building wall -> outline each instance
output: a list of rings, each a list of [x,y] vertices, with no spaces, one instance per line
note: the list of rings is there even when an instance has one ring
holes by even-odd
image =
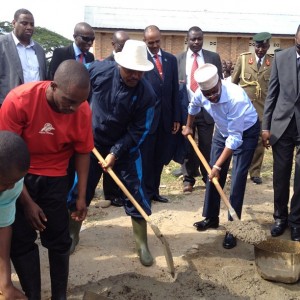
[[[244,52],[254,52],[254,44],[251,37],[244,37],[224,35],[220,36],[213,34],[204,34],[204,39],[203,48],[212,51],[219,53],[221,59],[230,60],[234,63],[239,55]],[[166,33],[162,32],[161,45],[162,49],[175,55],[179,54],[187,49],[186,38],[186,33],[168,32]],[[93,52],[97,60],[98,59],[103,59],[110,55],[113,49],[111,44],[112,36],[114,31],[95,29],[95,41],[93,47]],[[279,48],[284,49],[294,45],[294,37],[275,37],[271,39],[269,53],[273,54],[275,49]],[[131,39],[143,40],[143,32],[139,31],[127,31]]]

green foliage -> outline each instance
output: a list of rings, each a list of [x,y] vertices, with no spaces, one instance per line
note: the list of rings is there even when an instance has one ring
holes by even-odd
[[[5,22],[0,22],[0,35],[4,35],[2,34],[12,31],[13,28],[11,23],[7,21],[3,21]]]
[[[35,31],[34,34],[33,39],[42,46],[46,53],[47,58],[51,58],[52,56],[53,50],[56,48],[65,46],[70,44],[72,41],[54,32],[42,27],[35,27]],[[11,32],[13,29],[11,22],[5,21],[1,21],[0,24],[0,35]]]
[[[43,48],[47,54],[47,56],[52,55],[54,49],[57,48],[65,46],[70,44],[72,41],[54,32],[50,31],[45,28],[39,27],[35,27],[34,40],[40,44]]]

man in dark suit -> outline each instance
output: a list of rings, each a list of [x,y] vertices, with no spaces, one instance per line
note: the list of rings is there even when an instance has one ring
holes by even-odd
[[[173,147],[175,135],[180,128],[180,112],[179,93],[178,74],[176,57],[169,53],[164,51],[160,48],[161,34],[159,28],[153,24],[144,29],[144,42],[146,43],[148,51],[148,58],[156,67],[152,70],[144,74],[145,78],[149,81],[157,96],[154,119],[148,135],[141,147],[143,170],[143,181],[145,185],[146,192],[149,199],[160,202],[168,202],[168,199],[160,196],[159,192],[160,180],[163,167],[171,161],[174,151]]]
[[[54,50],[52,58],[49,67],[49,74],[48,76],[51,81],[54,76],[54,74],[60,63],[66,60],[71,59],[75,59],[83,63],[88,63],[94,61],[94,56],[89,50],[95,40],[95,36],[94,31],[89,24],[84,22],[81,22],[75,25],[74,32],[73,36],[75,41],[70,45],[65,47],[57,48]]]
[[[92,46],[95,38],[94,31],[89,24],[84,22],[81,22],[75,25],[73,37],[74,37],[74,41],[71,45],[64,47],[60,48],[56,48],[53,53],[52,59],[49,66],[49,74],[48,76],[50,80],[53,80],[55,72],[61,63],[66,60],[73,59],[78,61],[82,63],[88,63],[94,61],[94,55],[89,52],[90,47]],[[82,221],[77,221],[70,217],[73,209],[75,209],[75,202],[77,195],[77,190],[72,192],[68,200],[68,205],[70,212],[69,226],[70,236],[72,240],[72,244],[70,248],[70,255],[75,251],[75,248],[79,241],[79,233],[82,225]],[[68,169],[69,185],[69,190],[71,190],[75,181],[76,183],[75,170],[75,164],[74,157],[71,157]]]
[[[113,47],[113,52],[104,60],[115,61],[114,56],[115,53],[122,51],[123,48],[126,41],[130,38],[127,32],[122,30],[121,30],[114,32],[111,43]]]
[[[26,9],[20,9],[15,12],[13,21],[12,22],[14,28],[12,32],[6,35],[0,35],[0,107],[4,99],[10,90],[24,83],[34,81],[46,79],[46,61],[44,49],[39,44],[32,40],[32,36],[34,32],[34,18],[31,12]]]
[[[300,109],[299,105],[300,97],[300,25],[296,33],[294,46],[276,53],[272,65],[267,97],[265,102],[262,126],[262,137],[264,146],[268,149],[272,145],[273,161],[274,214],[273,215],[275,222],[271,229],[271,235],[276,237],[284,233],[288,224],[291,230],[291,239],[295,241],[300,241],[300,154],[299,150],[300,144]],[[290,192],[290,180],[294,161],[295,161],[294,184],[294,193],[291,199],[290,208],[290,213],[288,213],[288,207]]]
[[[205,63],[210,63],[216,66],[218,70],[218,74],[221,79],[223,78],[222,71],[222,66],[220,56],[214,52],[202,49],[203,43],[203,32],[198,26],[192,26],[187,33],[187,38],[188,50],[182,53],[177,56],[179,80],[180,83],[185,83],[187,88],[189,100],[190,102],[196,90],[192,91],[191,84],[192,79],[191,76],[191,72],[195,55],[199,66]],[[210,155],[212,136],[214,128],[214,122],[212,118],[205,110],[202,110],[196,117],[193,127],[193,137],[197,129],[198,147],[208,162],[209,161]],[[187,154],[183,164],[182,165],[182,172],[184,176],[183,182],[184,184],[183,192],[192,192],[195,181],[195,177],[199,175],[199,164],[203,181],[206,182],[207,178],[207,172],[190,145],[187,145]]]
[[[115,206],[119,207],[123,206],[124,200],[124,196],[121,190],[108,173],[104,172],[103,175],[103,190],[104,196],[106,200],[110,200],[112,205]],[[119,31],[114,32],[112,39],[112,45],[114,50],[113,50],[112,54],[108,56],[105,60],[110,61],[115,61],[114,57],[115,53],[121,52],[123,48],[126,41],[130,38],[127,32],[121,30]]]

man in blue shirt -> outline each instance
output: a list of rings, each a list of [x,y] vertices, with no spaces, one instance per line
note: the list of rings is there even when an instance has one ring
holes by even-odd
[[[29,152],[25,143],[21,137],[14,133],[6,131],[0,131],[0,271],[0,290],[5,299],[27,299],[27,297],[19,290],[13,286],[11,278],[10,250],[12,231],[12,225],[15,219],[16,206],[15,208],[16,201],[23,188],[23,178],[28,170],[30,161]]]
[[[220,80],[215,66],[211,64],[204,64],[195,71],[195,79],[198,83],[199,87],[189,106],[187,123],[182,133],[186,136],[192,133],[192,127],[195,116],[203,107],[212,116],[215,122],[215,129],[212,144],[210,163],[212,170],[209,176],[209,180],[206,184],[206,191],[203,212],[205,219],[194,224],[198,231],[203,231],[209,228],[217,228],[219,225],[220,195],[211,181],[215,177],[219,178],[220,185],[224,188],[231,159],[233,157],[231,180],[230,202],[240,219],[241,217],[242,208],[248,172],[257,143],[260,131],[260,127],[257,113],[249,98],[242,88],[228,81]],[[227,232],[223,244],[223,248],[230,249],[236,246],[236,239],[231,234]],[[228,220],[232,220],[230,216]]]

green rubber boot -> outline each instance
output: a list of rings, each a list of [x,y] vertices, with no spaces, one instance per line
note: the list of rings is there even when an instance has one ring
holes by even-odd
[[[69,230],[70,236],[72,240],[72,243],[70,249],[70,254],[73,254],[77,245],[79,241],[79,233],[82,225],[82,221],[75,221],[75,220],[71,218],[71,213],[70,211],[69,218]]]
[[[133,231],[136,243],[136,247],[140,260],[141,264],[145,266],[151,266],[153,263],[153,258],[148,248],[147,239],[147,224],[145,220],[144,219],[131,217],[132,221]]]

